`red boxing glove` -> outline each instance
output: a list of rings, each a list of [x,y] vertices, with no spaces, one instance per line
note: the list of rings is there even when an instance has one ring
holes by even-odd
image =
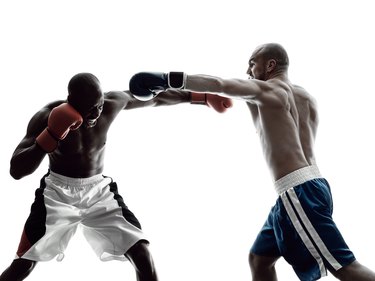
[[[204,94],[191,92],[191,103],[194,104],[202,104],[207,105],[215,110],[220,113],[224,113],[227,109],[232,107],[233,103],[231,99],[229,98],[224,97],[216,95],[208,94]]]
[[[49,153],[53,151],[57,148],[58,141],[64,139],[70,130],[76,130],[82,125],[83,119],[79,112],[76,111],[69,103],[64,103],[52,109],[49,115],[48,120],[48,127],[42,131],[36,139],[36,143],[45,151]]]

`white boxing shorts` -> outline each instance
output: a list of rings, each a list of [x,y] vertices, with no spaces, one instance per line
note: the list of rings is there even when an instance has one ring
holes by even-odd
[[[127,260],[125,253],[135,244],[141,240],[148,242],[145,238],[138,220],[125,204],[122,197],[118,194],[117,185],[111,178],[98,175],[87,178],[69,178],[50,171],[41,179],[40,186],[35,193],[35,200],[32,205],[30,214],[25,224],[16,258],[22,258],[37,261],[47,261],[56,257],[60,262],[64,257],[64,252],[71,238],[75,234],[77,227],[81,226],[84,236],[96,254],[102,261],[115,260]]]

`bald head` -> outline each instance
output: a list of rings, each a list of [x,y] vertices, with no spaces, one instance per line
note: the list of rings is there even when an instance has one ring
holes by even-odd
[[[79,111],[84,109],[92,103],[92,101],[96,100],[102,96],[102,92],[101,88],[100,83],[97,77],[90,73],[79,73],[72,77],[68,85],[68,102]]]
[[[92,91],[95,91],[99,86],[100,88],[100,83],[97,77],[90,73],[79,73],[72,77],[68,85],[68,88],[69,96],[74,96],[78,94],[86,94]]]
[[[274,59],[276,62],[276,69],[280,69],[287,70],[289,65],[289,60],[288,55],[286,51],[280,44],[274,43],[269,43],[258,46],[252,54],[252,58],[259,57],[257,56],[262,57],[264,61],[269,61],[267,60]]]

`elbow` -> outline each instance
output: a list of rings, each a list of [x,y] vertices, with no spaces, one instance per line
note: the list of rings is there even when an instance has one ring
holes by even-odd
[[[13,179],[18,180],[22,178],[23,178],[24,175],[23,175],[14,169],[11,168],[10,170],[10,174]]]
[[[10,174],[13,179],[18,180],[22,178],[26,175],[25,170],[16,165],[11,160],[10,167],[10,171],[9,169]]]

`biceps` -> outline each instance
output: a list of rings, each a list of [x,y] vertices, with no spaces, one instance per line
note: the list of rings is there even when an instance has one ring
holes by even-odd
[[[251,102],[253,102],[261,99],[262,95],[262,90],[257,83],[255,83],[249,80],[250,81],[244,80],[229,80],[224,83],[223,84],[223,92],[229,96],[235,98],[237,98],[245,100]]]

